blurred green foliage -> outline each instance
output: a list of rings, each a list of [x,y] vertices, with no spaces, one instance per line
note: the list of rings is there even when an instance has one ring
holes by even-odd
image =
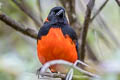
[[[30,38],[14,30],[6,25],[2,22],[0,20],[0,80],[30,80],[31,78],[24,79],[24,78],[23,74],[26,73],[26,76],[32,74],[32,73],[35,74],[35,72],[40,66],[41,65],[37,57],[36,46],[36,40]],[[98,58],[103,64],[107,64],[107,63],[112,65],[112,61],[110,60],[114,60],[113,63],[118,62],[115,64],[119,64],[120,58],[120,46],[116,46],[115,42],[110,37],[102,26],[104,26],[101,24],[100,26],[97,22],[97,18],[91,26],[90,24],[90,28],[87,39],[92,48],[95,52],[97,54],[95,54]],[[120,27],[120,9],[119,9],[117,4],[112,0],[109,1],[109,2],[100,14],[102,14],[103,19],[107,22],[104,22],[107,24],[109,28],[115,36],[116,38],[119,42],[120,44],[120,36],[119,38],[120,32],[119,33]],[[9,16],[15,20],[28,26],[30,25],[35,26],[30,18],[23,13],[12,1],[13,0],[0,0],[0,2],[2,5],[1,9],[0,7],[0,11],[1,11],[5,13]],[[48,14],[49,10],[54,6],[58,5],[56,2],[56,0],[55,1],[41,0],[41,6],[42,10],[41,14],[43,19],[44,20]],[[111,70],[107,71],[105,69],[105,73],[104,72],[104,68],[103,70],[99,69],[105,74],[104,75],[102,75],[103,80],[119,80],[120,78],[120,71],[118,68],[119,73],[115,71],[113,74],[112,69],[114,71],[114,68],[118,69],[113,66],[112,68],[111,66]],[[25,3],[29,6],[31,10],[35,11],[37,13],[38,11],[37,0],[25,0]],[[85,13],[80,13],[79,9],[77,13],[79,13],[81,14],[77,14],[81,23],[83,23]],[[97,38],[101,40],[97,41],[96,42],[95,32],[94,34],[95,30],[97,32],[98,30],[97,37]],[[100,2],[102,2],[101,0],[97,0],[96,5],[96,7],[98,7]],[[107,41],[104,41],[103,37],[99,37],[103,35],[104,35]],[[101,46],[100,49],[98,49],[99,47],[97,46]],[[93,68],[97,68],[95,65]],[[103,33],[104,34],[99,34],[99,33]],[[98,54],[101,53],[102,51],[102,54]],[[104,62],[109,61],[106,63]],[[107,43],[111,42],[110,43],[110,44]]]

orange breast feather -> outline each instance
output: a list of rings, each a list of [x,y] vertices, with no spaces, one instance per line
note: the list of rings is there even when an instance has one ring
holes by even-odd
[[[51,28],[48,33],[48,34],[44,36],[43,35],[39,41],[38,39],[37,48],[38,56],[41,63],[43,64],[49,61],[54,60],[63,59],[61,60],[66,60],[73,63],[77,60],[77,54],[76,47],[74,43],[70,38],[68,35],[64,36],[60,28]]]

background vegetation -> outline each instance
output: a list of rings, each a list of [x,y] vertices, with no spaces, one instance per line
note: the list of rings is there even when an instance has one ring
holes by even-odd
[[[89,28],[87,36],[86,51],[85,59],[85,63],[88,63],[91,67],[95,69],[95,70],[88,69],[88,71],[101,75],[102,79],[103,80],[120,80],[120,76],[119,78],[120,72],[120,30],[120,1],[118,0],[118,4],[116,0],[95,0],[95,4],[92,11],[91,17],[93,17],[96,13],[96,12],[100,11],[100,12],[93,20],[90,20]],[[8,25],[6,25],[1,19],[0,24],[0,80],[33,80],[37,79],[36,74],[35,76],[36,71],[40,66],[41,65],[38,59],[36,49],[36,40],[34,35],[33,37],[35,38],[32,38],[23,34],[19,30],[17,31]],[[88,4],[89,0],[4,0],[0,0],[0,16],[3,12],[4,13],[11,18],[17,22],[21,24],[23,24],[28,28],[33,29],[37,33],[41,25],[47,16],[51,8],[55,6],[62,6],[66,9],[70,24],[74,28],[77,33],[79,40],[79,44],[82,44],[81,41],[83,26],[84,26],[87,7],[85,6]],[[100,10],[99,10],[102,4],[106,2],[105,6]],[[20,6],[21,5],[25,9],[21,10]],[[16,1],[19,3],[17,5]]]

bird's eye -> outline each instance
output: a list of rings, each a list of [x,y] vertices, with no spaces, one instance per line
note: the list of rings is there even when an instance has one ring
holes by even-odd
[[[56,13],[60,11],[58,10],[53,11]]]
[[[55,11],[54,9],[55,14],[59,12],[61,9],[56,9]]]

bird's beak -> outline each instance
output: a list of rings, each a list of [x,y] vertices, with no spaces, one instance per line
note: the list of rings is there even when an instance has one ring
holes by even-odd
[[[64,10],[61,9],[59,12],[57,12],[55,16],[58,16],[59,17],[64,15]]]

